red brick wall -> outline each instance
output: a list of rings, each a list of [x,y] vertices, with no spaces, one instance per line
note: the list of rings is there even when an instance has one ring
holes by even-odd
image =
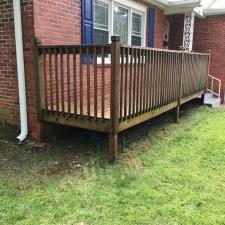
[[[155,34],[154,47],[157,48],[163,48],[163,41],[165,40],[165,36],[167,33],[167,27],[169,19],[169,18],[165,16],[163,11],[157,8],[154,9],[156,9],[155,24]]]
[[[222,92],[221,97],[224,98],[225,82],[225,62],[224,58],[225,54],[225,15],[220,15],[216,16],[209,16],[205,18],[196,18],[195,22],[194,39],[193,51],[205,52],[211,50],[211,57],[210,72],[213,76],[217,77],[222,80]]]
[[[0,4],[0,118],[1,122],[8,122],[12,124],[18,124],[19,113],[18,109],[18,98],[17,81],[16,68],[15,45],[14,31],[13,20],[13,15],[12,0],[8,1],[2,1]]]
[[[183,38],[184,20],[184,15],[175,15],[170,17],[170,29],[169,44],[169,48],[175,50],[179,50],[179,47],[183,45]]]
[[[81,44],[81,0],[63,0],[65,1],[51,0],[46,1],[40,0],[34,0],[35,32],[36,38],[40,38],[42,44],[53,44],[57,45],[70,44]]]
[[[0,121],[8,123],[14,125],[19,126],[19,106],[18,93],[17,74],[16,61],[15,38],[14,30],[13,11],[13,0],[6,1],[1,1],[0,8],[0,55],[1,53],[0,62]],[[23,34],[24,42],[25,71],[26,79],[28,115],[30,135],[35,138],[39,138],[40,134],[41,127],[39,122],[37,118],[36,99],[36,85],[35,81],[34,60],[34,37],[33,14],[33,7],[32,0],[23,0],[21,2]]]

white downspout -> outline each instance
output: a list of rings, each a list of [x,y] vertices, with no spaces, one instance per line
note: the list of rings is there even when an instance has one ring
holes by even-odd
[[[14,20],[15,31],[16,47],[17,66],[18,76],[18,81],[19,97],[20,113],[21,134],[16,138],[21,142],[25,140],[28,134],[27,112],[26,95],[25,77],[24,64],[23,40],[22,33],[21,11],[20,1],[21,0],[13,0]]]

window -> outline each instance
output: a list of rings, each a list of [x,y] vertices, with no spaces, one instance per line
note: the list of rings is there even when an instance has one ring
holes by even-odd
[[[122,45],[123,44],[128,44],[128,10],[122,7],[115,5],[114,4],[113,11],[113,19],[114,17],[113,26],[113,34],[116,35],[120,35]]]
[[[94,5],[94,26],[93,37],[93,41],[95,44],[108,43],[109,41],[109,33],[108,14],[109,10],[108,4],[98,0],[95,0]]]
[[[94,0],[94,25],[93,40],[94,44],[110,43],[110,35],[120,35],[121,41],[122,44],[126,44],[140,46],[145,46],[146,28],[146,8],[140,4],[136,3],[126,0]]]
[[[131,43],[132,45],[141,46],[142,32],[141,33],[142,21],[142,16],[135,13],[133,13],[132,16],[132,30]]]

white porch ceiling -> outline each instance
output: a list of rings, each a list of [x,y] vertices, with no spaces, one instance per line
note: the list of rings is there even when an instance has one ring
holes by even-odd
[[[164,9],[166,15],[170,15],[172,14],[189,12],[193,11],[199,16],[205,16],[212,15],[225,14],[225,0],[145,0],[145,1],[155,5],[163,9]]]

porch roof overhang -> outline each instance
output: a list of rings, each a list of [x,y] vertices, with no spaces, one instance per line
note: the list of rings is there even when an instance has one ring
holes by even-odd
[[[220,2],[222,0],[144,0],[147,2],[159,7],[164,10],[165,15],[169,15],[185,13],[190,12],[194,12],[197,16],[202,17],[213,15],[216,15],[225,14],[225,3],[223,7]],[[220,5],[219,7],[217,6]]]

